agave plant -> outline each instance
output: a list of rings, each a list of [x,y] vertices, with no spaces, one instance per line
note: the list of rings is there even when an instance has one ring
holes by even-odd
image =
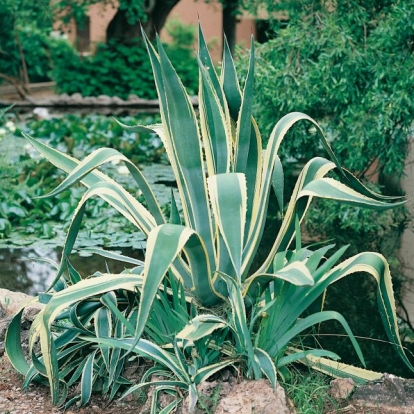
[[[167,218],[140,169],[115,149],[105,148],[94,151],[81,162],[26,135],[27,139],[45,158],[70,175],[48,196],[54,196],[80,181],[87,189],[73,216],[56,276],[49,290],[37,298],[46,305],[33,323],[29,346],[32,364],[27,363],[21,351],[19,329],[21,312],[15,317],[8,331],[6,346],[12,365],[26,377],[25,386],[35,379],[48,379],[54,404],[66,400],[68,386],[81,378],[81,394],[71,399],[86,404],[93,389],[101,389],[113,398],[123,389],[125,394],[155,384],[156,390],[176,394],[178,398],[162,411],[172,410],[179,401],[177,387],[188,391],[191,411],[197,400],[196,385],[226,366],[239,367],[247,377],[259,378],[264,374],[275,387],[277,376],[289,363],[300,361],[330,374],[351,376],[360,381],[377,378],[380,374],[339,363],[337,354],[327,350],[304,348],[299,337],[311,327],[332,319],[342,324],[364,365],[361,350],[345,319],[335,311],[324,311],[319,299],[330,284],[353,273],[363,271],[372,275],[377,282],[379,307],[389,339],[404,362],[414,370],[403,350],[399,336],[390,273],[386,260],[377,253],[363,253],[338,263],[347,247],[332,252],[334,245],[315,248],[301,246],[300,225],[314,196],[375,209],[386,209],[401,204],[403,200],[373,193],[339,164],[317,123],[303,113],[290,113],[276,123],[264,151],[259,130],[252,115],[254,84],[254,46],[252,40],[248,75],[241,89],[227,43],[223,55],[221,75],[215,69],[200,28],[199,35],[199,113],[194,110],[192,103],[158,39],[156,48],[146,39],[159,99],[162,124],[146,126],[122,126],[138,133],[155,132],[162,139],[177,182],[179,203],[173,193]],[[102,251],[98,253],[131,263],[133,268],[120,274],[95,274],[83,281],[68,260],[76,240],[87,201],[95,195],[104,199],[148,236],[145,262]],[[307,163],[300,174],[286,208],[283,167],[277,152],[289,129],[299,121],[314,123],[328,158],[314,158]],[[113,180],[99,170],[101,165],[115,160],[124,162],[145,198],[145,203],[140,202]],[[277,200],[281,224],[265,259],[259,265],[255,261],[265,229],[270,194],[273,190]],[[154,361],[139,384],[131,384],[123,375],[123,367],[136,356]],[[40,351],[34,346],[40,338]]]

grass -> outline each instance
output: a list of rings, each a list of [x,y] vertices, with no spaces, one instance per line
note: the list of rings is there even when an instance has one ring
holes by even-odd
[[[217,385],[211,389],[208,394],[201,393],[197,402],[197,406],[200,412],[204,414],[208,414],[214,412],[215,412],[220,400],[220,392],[222,387],[222,383],[217,383]]]
[[[291,376],[281,383],[286,392],[287,396],[291,399],[297,410],[297,414],[323,414],[329,406],[330,412],[340,408],[338,402],[329,395],[328,391],[330,387],[329,383],[333,379],[325,375],[314,371],[295,368],[290,371]]]

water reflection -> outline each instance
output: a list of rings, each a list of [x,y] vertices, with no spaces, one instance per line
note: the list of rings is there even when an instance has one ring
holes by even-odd
[[[53,280],[55,276],[56,272],[54,268],[50,263],[39,262],[35,260],[47,258],[56,262],[60,261],[61,255],[61,249],[46,249],[40,248],[20,249],[11,248],[9,249],[0,249],[0,288],[26,293],[32,295],[45,291]],[[129,264],[94,255],[83,257],[73,253],[70,257],[70,262],[81,275],[83,278],[97,271],[104,272],[118,273],[125,269],[134,266]],[[122,254],[142,260],[143,258],[143,251],[129,248],[122,249]]]

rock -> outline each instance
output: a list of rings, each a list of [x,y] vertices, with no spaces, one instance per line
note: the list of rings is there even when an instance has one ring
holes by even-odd
[[[0,289],[0,302],[3,310],[2,315],[3,315],[0,319],[0,356],[4,355],[4,343],[7,330],[10,323],[14,316],[23,306],[31,301],[33,297],[19,292],[15,292],[4,289]],[[26,307],[23,313],[21,321],[21,336],[23,351],[26,352],[28,347],[27,342],[30,327],[36,316],[45,305],[35,302]]]
[[[113,96],[111,99],[111,105],[117,106],[121,105],[125,105],[125,101],[122,99],[116,96]]]
[[[68,101],[70,101],[71,104],[81,104],[84,99],[81,93],[75,93],[71,95]]]
[[[126,367],[123,373],[123,376],[127,379],[132,382],[138,382],[142,376],[143,372],[142,371],[142,367],[139,366],[138,360],[134,360],[134,361],[129,363]]]
[[[88,97],[83,97],[83,99],[77,104],[80,105],[94,106],[98,103],[97,102],[96,98],[91,96],[86,96]]]
[[[64,93],[64,94],[57,95],[54,101],[55,105],[60,105],[64,106],[68,104],[68,103],[71,98],[68,94]]]
[[[0,321],[0,345],[5,339],[5,337],[7,329],[12,319],[12,317],[8,317],[1,320]]]
[[[105,95],[99,95],[96,99],[96,103],[100,104],[98,105],[103,105],[107,106],[111,104],[111,100],[112,100],[109,96]]]
[[[4,318],[6,315],[6,310],[4,305],[0,302],[0,319]]]
[[[141,100],[137,95],[133,94],[129,94],[127,100],[127,101],[131,103],[140,102]]]
[[[355,385],[354,381],[350,378],[346,378],[342,379],[336,379],[331,381],[330,383],[331,389],[330,387],[329,393],[334,399],[339,400],[343,400],[348,398],[353,391],[355,387]]]
[[[229,369],[225,369],[221,371],[220,371],[219,375],[220,381],[224,382],[228,382],[233,383],[236,379],[232,374],[232,373]]]
[[[165,393],[161,393],[161,395],[159,395],[158,402],[159,406],[164,408],[165,407],[166,407],[176,399],[176,397],[170,394]]]
[[[215,407],[213,405],[214,401],[218,396],[214,397],[217,387],[220,387],[220,390],[218,398],[220,398],[227,395],[231,392],[231,388],[228,382],[226,383],[220,383],[217,381],[207,382],[209,381],[204,381],[197,385],[197,393],[199,397],[199,401],[203,401],[204,407],[207,411],[212,413]],[[183,401],[179,409],[178,408],[177,414],[189,414],[189,397],[187,396]],[[206,412],[205,410],[202,410],[196,407],[194,413],[195,414],[202,414]]]
[[[351,404],[365,407],[368,409],[382,409],[382,412],[403,414],[414,413],[414,380],[409,380],[401,378],[389,374],[385,374],[380,380],[357,387],[350,401]]]
[[[253,413],[258,414],[288,414],[291,412],[287,405],[287,401],[284,389],[279,384],[274,391],[267,380],[261,380],[252,381],[244,381],[233,386],[231,392],[220,401],[215,411],[215,414],[249,414]]]
[[[35,303],[36,306],[32,305],[28,306],[25,310],[23,314],[23,321],[30,322],[30,325],[34,320],[35,318],[44,306],[43,304]]]
[[[27,303],[34,298],[21,292],[16,292],[10,291],[6,289],[0,289],[0,302],[5,312],[5,316],[12,316],[17,313],[22,306]],[[36,302],[28,306],[25,311],[23,318],[29,321],[33,321],[34,316],[45,306]]]

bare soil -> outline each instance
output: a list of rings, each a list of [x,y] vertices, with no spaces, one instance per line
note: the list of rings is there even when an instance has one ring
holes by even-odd
[[[32,384],[27,392],[21,389],[23,381],[23,377],[15,371],[9,362],[7,357],[4,354],[0,359],[0,414],[60,414],[65,412],[52,405],[50,397],[49,389],[45,386],[38,384]],[[110,414],[135,414],[141,411],[139,406],[135,402],[127,403],[120,401],[116,401],[109,404],[107,400],[103,397],[98,395],[93,395],[90,402],[87,407],[81,408],[75,406],[69,408],[66,414],[80,413],[85,414],[97,414],[101,413]]]
[[[10,364],[6,356],[4,354],[0,359],[0,414],[63,414],[64,412],[51,404],[49,389],[45,386],[36,384],[31,385],[27,393],[21,389],[23,381],[22,376],[18,374]],[[82,408],[74,406],[68,409],[65,414],[73,414],[77,413],[88,414],[97,414],[101,413],[110,414],[134,414],[143,412],[145,406],[139,405],[136,401],[128,402],[116,401],[109,403],[102,395],[93,395],[90,402],[87,406]],[[364,402],[352,401],[352,399],[348,402],[345,401],[334,407],[328,403],[322,413],[311,413],[315,414],[379,414],[414,414],[414,406],[408,405],[397,407],[377,407],[373,404]],[[255,410],[255,414],[264,414],[258,413]]]
[[[196,410],[196,414],[279,414],[287,412],[305,414],[337,414],[347,413],[360,414],[414,414],[414,380],[407,380],[386,374],[379,381],[357,388],[349,399],[348,395],[352,388],[346,392],[344,397],[341,392],[335,397],[333,383],[330,390],[331,397],[325,403],[324,409],[319,412],[311,413],[293,405],[289,399],[284,404],[282,400],[286,400],[282,387],[278,387],[281,394],[272,391],[268,383],[261,381],[251,381],[245,384],[229,373],[229,375],[222,375],[217,379],[220,392],[214,405],[208,405],[208,409]],[[0,414],[60,414],[65,412],[52,405],[48,386],[37,384],[31,384],[27,392],[22,389],[23,377],[14,370],[4,352],[4,342],[5,330],[11,318],[7,313],[14,314],[19,300],[27,300],[27,296],[3,290],[11,302],[6,313],[1,304],[4,300],[0,301]],[[142,399],[138,399],[109,402],[105,395],[94,394],[86,407],[79,407],[75,405],[69,408],[66,414],[82,413],[87,414],[99,413],[112,414],[125,414],[148,413],[148,406]],[[24,314],[22,325],[22,339],[26,337],[32,321],[39,310],[35,308],[27,308]],[[199,392],[208,400],[211,394],[206,388],[212,388],[212,383],[200,384]],[[184,413],[186,404],[175,413]]]

